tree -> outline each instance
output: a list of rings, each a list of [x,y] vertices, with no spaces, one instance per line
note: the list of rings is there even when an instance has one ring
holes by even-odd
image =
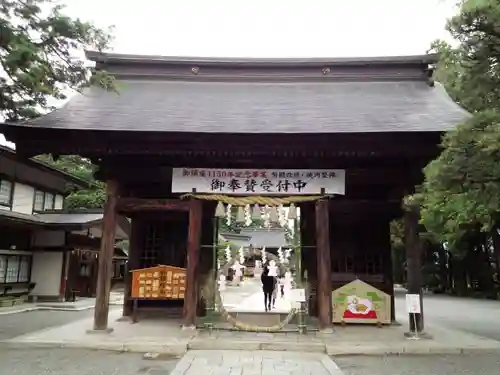
[[[94,174],[96,167],[87,159],[74,155],[62,156],[55,161],[51,155],[38,155],[35,159],[75,176],[87,182],[90,187],[84,188],[73,186],[68,187],[68,195],[65,200],[66,208],[71,209],[79,209],[102,208],[106,199],[105,194],[105,188],[103,183],[94,179]]]
[[[497,283],[500,276],[500,244],[498,235],[500,202],[500,64],[500,2],[492,0],[462,0],[457,14],[447,22],[447,29],[459,44],[455,47],[441,41],[434,42],[430,51],[440,54],[434,77],[437,81],[443,84],[453,99],[472,114],[471,118],[443,136],[441,154],[437,159],[428,164],[424,171],[425,180],[414,197],[419,201],[422,221],[426,229],[439,243],[438,254],[441,284],[459,294],[478,291],[487,292],[487,296],[495,296],[493,280],[492,257],[496,258]]]
[[[110,34],[89,23],[63,15],[63,6],[55,4],[54,0],[1,0],[0,7],[0,114],[6,121],[20,121],[38,116],[53,109],[58,101],[66,99],[69,91],[73,90],[80,91],[88,85],[95,84],[112,91],[117,90],[113,77],[104,72],[94,72],[84,61],[74,58],[75,52],[86,48],[96,49],[100,51],[107,47],[111,39]]]
[[[81,92],[88,85],[97,85],[109,91],[117,91],[116,83],[113,77],[103,71],[95,71],[83,61],[74,57],[75,53],[87,48],[100,51],[108,47],[111,37],[110,32],[99,29],[90,23],[68,17],[63,13],[64,7],[51,0],[2,0],[0,6],[0,120],[14,122],[33,118],[52,110],[73,91]],[[69,208],[93,208],[102,207],[104,200],[103,184],[94,180],[93,175],[95,168],[88,160],[77,156],[65,156],[55,161],[48,155],[41,155],[38,159],[83,179],[89,182],[89,188],[81,190],[74,187],[70,189],[67,204]]]
[[[500,111],[500,3],[493,0],[463,0],[458,14],[449,20],[446,28],[460,44],[454,48],[440,41],[433,43],[432,50],[439,53],[440,58],[435,75],[436,79],[442,83],[453,98],[473,115],[471,119],[443,137],[441,155],[425,168],[425,181],[418,194],[422,207],[421,213],[425,227],[442,241],[447,242],[451,248],[459,248],[458,243],[468,231],[489,231],[497,219],[496,214],[500,208],[500,129],[499,125]]]

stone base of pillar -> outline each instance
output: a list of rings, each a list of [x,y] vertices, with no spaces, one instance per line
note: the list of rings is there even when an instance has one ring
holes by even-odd
[[[417,334],[414,333],[416,332],[405,332],[404,335],[406,338],[411,339],[432,339],[432,336],[429,334],[425,332],[420,332]]]
[[[88,334],[108,334],[113,332],[114,330],[114,329],[110,327],[102,330],[93,329],[89,329],[85,332]]]

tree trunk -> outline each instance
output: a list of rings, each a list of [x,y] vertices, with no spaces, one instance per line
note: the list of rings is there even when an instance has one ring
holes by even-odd
[[[442,244],[438,245],[437,244],[437,249],[439,261],[439,273],[440,285],[443,292],[446,292],[450,289],[449,286],[448,269],[447,265],[448,261],[447,260],[447,253]]]
[[[493,250],[496,268],[496,281],[497,289],[500,285],[500,235],[498,232],[498,228],[494,227],[491,233],[492,238]]]
[[[467,294],[468,287],[467,284],[467,276],[464,265],[466,260],[460,259],[454,259],[453,266],[453,275],[454,287],[455,291],[458,296],[463,296]]]

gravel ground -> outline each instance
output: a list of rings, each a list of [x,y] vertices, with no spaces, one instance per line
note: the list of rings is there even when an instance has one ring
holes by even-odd
[[[332,358],[343,371],[345,375],[458,375],[463,374],[486,375],[500,375],[500,356],[497,354],[477,354],[479,355],[461,356],[399,356],[377,357],[361,357],[363,356]]]
[[[0,341],[10,339],[22,335],[49,328],[66,324],[85,318],[92,317],[94,313],[94,309],[87,309],[89,310],[75,311],[54,311],[38,310],[20,313],[5,315],[0,315]],[[119,308],[121,307],[113,306],[109,309]]]
[[[147,375],[168,375],[174,368],[179,359],[166,358],[154,360],[144,360],[142,354],[132,353],[124,353],[104,351],[96,351],[73,349],[40,349],[20,350],[8,349],[0,347],[0,375],[125,375],[134,375],[138,374]]]

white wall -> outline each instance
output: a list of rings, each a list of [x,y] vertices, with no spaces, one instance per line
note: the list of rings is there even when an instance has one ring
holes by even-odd
[[[55,204],[54,209],[59,210],[59,209],[63,209],[64,201],[64,197],[61,195],[57,194],[56,196],[55,194]]]
[[[33,261],[31,275],[31,282],[37,283],[35,287],[32,291],[30,295],[35,296],[59,296],[63,261],[63,252],[47,252],[37,251],[33,253]]]
[[[65,232],[58,230],[41,230],[33,233],[32,242],[32,246],[37,247],[56,247],[65,245]]]
[[[16,182],[14,185],[14,191],[13,198],[12,211],[31,215],[33,212],[34,195],[35,189],[31,186],[23,184]]]

